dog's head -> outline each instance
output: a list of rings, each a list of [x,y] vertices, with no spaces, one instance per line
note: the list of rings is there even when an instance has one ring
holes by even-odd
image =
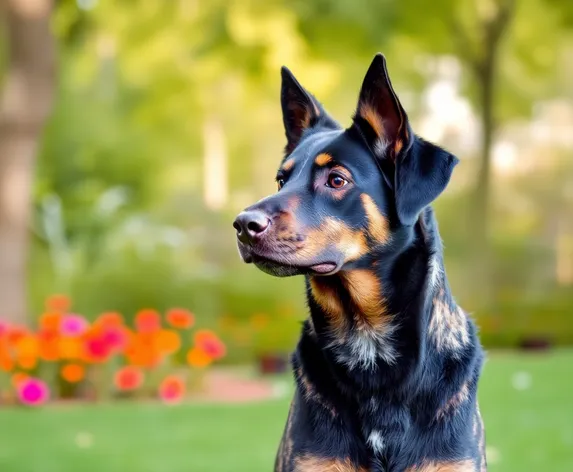
[[[352,125],[345,130],[327,114],[319,102],[301,86],[288,69],[282,68],[281,102],[287,141],[286,154],[276,176],[278,192],[243,210],[235,220],[239,250],[244,262],[254,263],[262,270],[276,276],[304,274],[325,275],[371,263],[371,259],[404,244],[421,211],[435,199],[446,187],[457,159],[442,149],[415,136],[389,79],[384,56],[377,54],[364,79]]]

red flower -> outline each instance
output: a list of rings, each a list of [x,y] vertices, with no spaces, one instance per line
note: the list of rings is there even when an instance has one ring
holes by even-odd
[[[162,401],[169,404],[179,403],[183,398],[185,394],[185,385],[184,381],[180,378],[176,376],[167,376],[161,383],[159,387],[159,395]]]
[[[187,329],[193,326],[195,320],[193,315],[190,311],[180,308],[175,308],[168,311],[166,315],[167,322],[173,327],[180,329]]]
[[[112,353],[112,347],[103,336],[99,333],[90,333],[84,342],[84,348],[86,356],[86,360],[90,362],[103,362],[107,360]]]
[[[136,315],[135,320],[135,325],[137,330],[142,333],[150,333],[155,332],[159,330],[161,326],[161,318],[160,314],[156,311],[151,309],[140,310]]]
[[[132,391],[138,389],[142,385],[144,378],[144,374],[139,368],[131,366],[126,366],[117,371],[114,378],[114,382],[117,389],[124,391]]]

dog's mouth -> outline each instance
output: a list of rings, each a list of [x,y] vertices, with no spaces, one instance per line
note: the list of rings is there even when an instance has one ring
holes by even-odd
[[[325,276],[332,275],[340,269],[338,262],[323,260],[304,262],[295,260],[292,256],[284,255],[279,253],[267,254],[262,254],[244,246],[245,245],[239,244],[239,251],[242,258],[245,263],[252,263],[258,268],[264,272],[277,277],[284,277],[304,274]]]

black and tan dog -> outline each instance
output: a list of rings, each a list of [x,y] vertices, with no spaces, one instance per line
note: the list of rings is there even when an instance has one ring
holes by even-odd
[[[365,76],[352,126],[344,130],[284,67],[282,71],[282,107],[287,140],[286,153],[277,175],[278,192],[245,209],[234,222],[242,259],[275,276],[305,275],[310,313],[292,360],[297,386],[274,471],[384,472],[485,472],[484,431],[476,395],[483,355],[473,322],[453,300],[443,266],[442,245],[430,203],[445,189],[457,160],[453,155],[415,135],[389,80],[384,57],[377,54]]]

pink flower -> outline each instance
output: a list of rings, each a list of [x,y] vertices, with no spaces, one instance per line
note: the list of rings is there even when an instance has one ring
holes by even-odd
[[[18,386],[18,395],[21,403],[31,406],[36,406],[45,403],[49,397],[49,389],[45,382],[35,378],[29,377],[22,381]]]
[[[82,316],[73,314],[66,314],[62,319],[60,329],[62,334],[66,336],[78,336],[82,334],[86,331],[88,327],[88,323]]]
[[[111,326],[106,328],[102,335],[102,341],[106,343],[110,348],[119,351],[125,347],[127,343],[127,335],[123,328]]]

